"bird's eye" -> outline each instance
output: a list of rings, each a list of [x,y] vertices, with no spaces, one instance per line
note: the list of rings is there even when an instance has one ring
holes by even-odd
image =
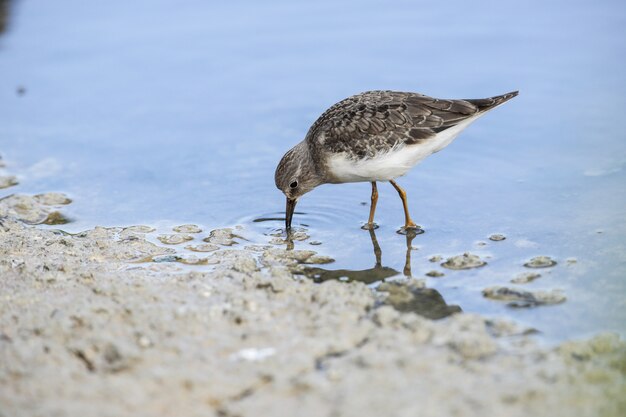
[[[296,188],[298,186],[298,182],[296,181],[292,181],[294,182],[291,182],[289,186],[291,186],[289,187],[293,189]]]

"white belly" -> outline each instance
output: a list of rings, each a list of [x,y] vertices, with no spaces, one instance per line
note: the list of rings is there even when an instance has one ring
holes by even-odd
[[[357,160],[350,159],[344,152],[331,156],[327,162],[327,166],[335,180],[342,183],[349,182],[387,181],[404,175],[414,166],[430,155],[442,149],[451,143],[461,131],[483,114],[467,119],[467,120],[436,135],[435,137],[413,145],[400,145],[393,148],[389,151],[376,157]]]

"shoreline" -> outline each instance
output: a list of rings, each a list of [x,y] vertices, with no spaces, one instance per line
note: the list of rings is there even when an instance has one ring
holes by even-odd
[[[210,232],[205,249],[196,259],[205,259],[212,271],[191,271],[181,266],[172,248],[148,242],[143,227],[97,228],[73,235],[26,225],[9,215],[0,221],[0,268],[2,301],[0,311],[0,415],[98,415],[190,415],[243,416],[247,415],[302,416],[336,415],[351,416],[398,415],[616,416],[626,414],[626,343],[614,334],[604,333],[587,340],[566,342],[552,348],[542,347],[528,331],[512,323],[464,313],[433,321],[397,307],[410,302],[420,282],[414,279],[391,281],[378,293],[362,283],[330,280],[318,284],[296,272],[300,268],[330,261],[312,251],[286,251],[267,244],[234,250],[229,246],[237,231],[222,228]],[[38,198],[58,205],[60,199]]]

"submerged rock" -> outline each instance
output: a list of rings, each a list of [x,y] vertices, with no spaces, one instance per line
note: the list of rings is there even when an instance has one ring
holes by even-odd
[[[455,256],[448,258],[446,262],[442,263],[441,266],[448,269],[457,270],[461,270],[481,267],[487,264],[486,262],[480,259],[478,255],[467,253],[463,253],[465,254]]]
[[[532,268],[544,268],[551,267],[557,264],[557,262],[552,259],[548,256],[538,256],[531,259],[531,260],[524,264],[525,267]]]
[[[183,224],[185,225],[180,225],[173,228],[173,231],[179,233],[198,233],[202,232],[202,230],[199,226],[192,224]]]
[[[53,192],[48,193],[38,194],[33,197],[33,198],[40,203],[46,205],[65,205],[69,204],[73,201],[64,194]]]
[[[267,245],[257,244],[255,245],[247,245],[243,248],[246,250],[256,252],[262,252],[266,250],[270,249],[273,247],[271,245]]]
[[[69,204],[72,201],[64,195],[59,193],[47,193],[34,196],[16,194],[0,199],[0,217],[9,216],[29,224],[49,224],[51,225],[68,223],[70,220],[59,211],[54,209],[54,206]]]
[[[205,244],[189,245],[184,248],[195,252],[210,252],[215,251],[219,249],[219,246],[218,246],[214,244],[210,244],[204,243]]]
[[[440,262],[442,260],[442,256],[438,255],[433,255],[435,256],[431,256],[429,259],[430,262]]]
[[[185,234],[162,234],[164,235],[160,235],[156,238],[164,244],[175,245],[180,244],[188,241],[193,240],[193,237],[189,235]]]
[[[294,241],[304,241],[310,238],[310,237],[305,230],[293,230],[287,235],[281,230],[279,230],[269,235],[273,236],[269,243],[275,245],[291,244]]]
[[[518,284],[523,284],[531,282],[541,277],[542,276],[538,273],[532,272],[526,272],[518,275],[513,279],[510,280],[511,283]]]
[[[432,277],[441,277],[445,275],[445,274],[439,271],[435,270],[432,270],[424,274],[427,276]]]
[[[234,239],[243,239],[242,237],[234,233],[232,228],[224,228],[211,231],[209,236],[203,239],[203,241],[208,243],[225,246],[231,246],[239,243]]]
[[[492,336],[497,337],[509,337],[514,336],[529,335],[538,333],[540,332],[536,329],[528,327],[522,327],[517,323],[509,321],[499,320],[486,320],[487,329]]]
[[[154,232],[156,229],[152,227],[144,225],[135,225],[124,228],[122,232],[128,232],[145,234]]]
[[[508,306],[519,308],[533,307],[543,305],[552,305],[562,303],[566,301],[566,297],[560,292],[555,290],[547,291],[532,291],[521,290],[514,288],[499,286],[494,286],[483,290],[483,296],[490,299],[504,301],[509,301]]]
[[[400,281],[384,282],[377,287],[377,291],[389,293],[384,302],[401,312],[412,312],[424,317],[432,319],[440,319],[455,313],[461,312],[461,308],[456,305],[447,305],[440,293],[434,289],[430,288],[426,288],[422,281],[413,280],[409,280],[405,282]]]
[[[272,265],[281,264],[293,267],[299,264],[325,264],[334,262],[334,259],[326,256],[317,255],[316,251],[304,250],[285,250],[276,248],[272,248],[263,252],[261,260],[263,264],[268,266]]]
[[[59,211],[53,211],[48,214],[46,218],[42,223],[44,224],[51,225],[60,225],[69,223],[71,220]]]
[[[17,185],[18,185],[17,177],[13,176],[0,176],[0,189],[2,189]]]
[[[502,241],[506,239],[506,237],[502,234],[493,234],[489,236],[489,239],[493,241]]]

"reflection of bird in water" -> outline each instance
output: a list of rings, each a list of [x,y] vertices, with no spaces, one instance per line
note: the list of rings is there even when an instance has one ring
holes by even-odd
[[[307,267],[302,272],[308,277],[319,283],[330,280],[346,279],[350,281],[358,281],[367,284],[382,283],[378,289],[390,293],[386,301],[399,311],[416,313],[425,317],[433,319],[439,319],[461,311],[461,307],[454,305],[448,305],[437,290],[414,285],[408,285],[404,282],[400,281],[385,282],[385,279],[399,275],[400,272],[390,267],[382,266],[382,252],[375,233],[374,229],[369,229],[375,257],[375,264],[373,268],[362,270],[337,269],[333,270],[316,267]],[[406,236],[406,252],[403,273],[406,277],[411,277],[411,260],[412,242],[417,234],[408,232]]]
[[[398,271],[390,267],[383,267],[381,259],[382,257],[382,252],[373,229],[369,230],[373,246],[376,262],[373,268],[362,270],[354,270],[342,269],[332,270],[316,267],[305,268],[304,272],[308,277],[319,283],[329,280],[346,279],[349,281],[358,281],[369,285],[370,284],[382,281],[387,278],[399,275]],[[410,243],[407,249],[407,264],[404,269],[406,276],[407,270],[410,277]],[[409,235],[407,235],[407,242],[409,242]]]
[[[516,96],[517,91],[490,98],[478,99],[450,100],[437,99],[416,93],[388,91],[369,91],[342,100],[325,111],[314,123],[303,140],[284,155],[277,167],[275,174],[275,185],[286,195],[286,230],[291,229],[291,221],[298,198],[322,184],[330,183],[371,182],[372,188],[370,214],[367,229],[375,228],[374,217],[378,195],[376,181],[388,181],[396,189],[403,203],[405,222],[402,231],[418,228],[409,215],[405,191],[393,180],[403,175],[425,158],[449,145],[461,131],[483,114]]]
[[[307,268],[307,276],[318,282],[323,282],[328,280],[344,278],[351,281],[358,281],[367,284],[371,284],[400,274],[400,272],[390,267],[386,267],[382,266],[382,252],[375,233],[374,229],[369,229],[369,232],[373,247],[376,262],[374,267],[364,270],[349,270],[345,269],[331,270],[320,268]],[[412,242],[417,233],[406,233],[406,244],[407,248],[403,273],[406,277],[411,277],[411,258]]]

